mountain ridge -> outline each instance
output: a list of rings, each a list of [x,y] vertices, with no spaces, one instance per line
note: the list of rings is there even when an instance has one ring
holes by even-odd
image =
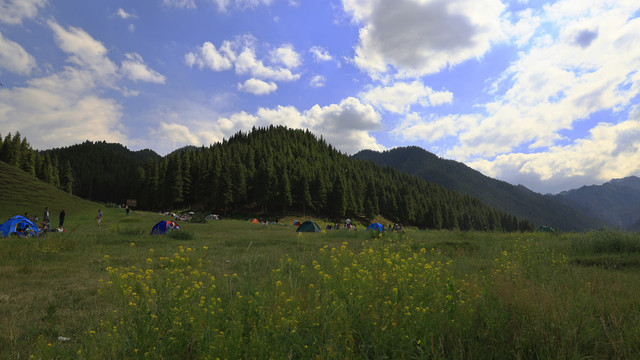
[[[353,155],[354,157],[375,162],[383,166],[389,166],[439,184],[445,187],[476,198],[489,205],[512,214],[520,218],[524,218],[534,223],[538,226],[548,225],[560,230],[571,231],[580,231],[599,228],[606,226],[605,222],[586,214],[571,206],[565,201],[560,201],[552,195],[542,195],[531,190],[522,185],[513,185],[503,181],[491,178],[457,161],[444,159],[417,146],[397,147],[383,152],[364,150]]]

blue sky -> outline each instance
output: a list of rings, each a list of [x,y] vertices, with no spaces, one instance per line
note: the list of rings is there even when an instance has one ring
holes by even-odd
[[[461,161],[489,176],[548,194],[640,173],[640,3],[636,0],[603,1],[587,0],[530,1],[468,0],[148,0],[136,1],[0,0],[0,135],[18,131],[37,149],[69,146],[85,140],[119,142],[134,150],[149,148],[163,155],[185,145],[209,145],[244,130],[272,124],[308,129],[349,155],[363,149],[383,150],[415,144],[444,158]]]

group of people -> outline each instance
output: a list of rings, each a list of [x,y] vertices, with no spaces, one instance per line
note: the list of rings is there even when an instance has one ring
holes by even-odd
[[[42,220],[39,225],[39,230],[42,232],[47,232],[52,231],[50,213],[49,208],[45,207],[43,216]],[[59,224],[58,229],[62,229],[65,219],[66,214],[65,209],[62,209],[59,214]],[[29,216],[28,212],[24,213],[24,217],[36,224],[39,222],[39,218],[36,216]]]

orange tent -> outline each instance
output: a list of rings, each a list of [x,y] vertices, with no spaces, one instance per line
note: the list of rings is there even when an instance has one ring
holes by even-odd
[[[257,218],[255,218],[252,220],[252,224],[253,223],[257,224],[259,222]]]

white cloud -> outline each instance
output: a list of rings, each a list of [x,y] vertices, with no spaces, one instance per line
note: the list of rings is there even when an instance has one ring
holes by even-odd
[[[264,95],[268,94],[277,90],[277,85],[273,82],[266,82],[255,78],[251,78],[242,83],[237,86],[238,90],[256,95]]]
[[[423,141],[434,146],[446,145],[441,152],[442,156],[466,162],[487,174],[514,183],[523,183],[539,192],[559,191],[591,183],[601,182],[638,173],[640,152],[640,123],[635,104],[640,94],[640,49],[633,44],[640,43],[640,19],[632,15],[638,11],[638,2],[628,1],[612,2],[567,0],[555,2],[534,13],[528,10],[509,15],[513,20],[502,24],[520,52],[487,93],[495,99],[477,107],[481,110],[472,114],[427,115],[408,113],[391,132],[396,138],[407,141]],[[364,102],[389,111],[407,112],[416,99],[409,96],[394,97],[395,92],[388,87],[375,89],[360,95]],[[578,138],[574,130],[582,121],[606,121],[592,129],[588,138]],[[363,16],[358,20],[363,22],[372,17],[366,10],[376,10],[368,3],[361,2],[357,10]],[[386,58],[381,56],[381,72],[385,70]],[[615,123],[627,115],[629,120]],[[602,116],[611,113],[610,120]]]
[[[90,70],[95,73],[96,79],[107,82],[111,82],[117,70],[117,66],[107,57],[107,50],[102,43],[94,39],[87,33],[83,30],[75,27],[71,27],[67,30],[52,20],[47,21],[54,34],[55,41],[62,50],[71,56],[66,60],[84,69]]]
[[[134,32],[135,30],[135,25],[133,24],[129,24],[128,29],[130,32]]]
[[[488,175],[513,183],[525,183],[535,191],[555,193],[588,184],[602,183],[615,178],[620,178],[635,174],[640,174],[640,119],[630,119],[616,125],[601,123],[591,130],[589,138],[578,140],[571,145],[554,147],[547,152],[528,154],[516,153],[499,155],[494,161],[480,160],[468,164]]]
[[[531,9],[525,9],[525,10],[512,14],[518,21],[514,24],[504,20],[503,25],[505,33],[509,35],[518,46],[523,46],[529,42],[541,24],[541,20],[540,17],[535,15]]]
[[[300,74],[294,74],[289,67],[295,68],[300,65],[300,58],[291,45],[285,45],[271,52],[271,61],[285,66],[266,66],[262,60],[257,58],[255,51],[255,45],[256,39],[250,35],[237,37],[233,42],[229,41],[224,41],[218,50],[211,42],[206,42],[195,52],[190,52],[185,55],[185,64],[190,67],[196,66],[201,69],[206,67],[214,71],[222,71],[230,69],[234,66],[236,74],[243,75],[249,75],[256,79],[278,81],[294,81],[300,79]]]
[[[32,69],[36,67],[36,63],[35,58],[26,51],[21,45],[6,38],[0,32],[0,68],[3,68],[11,72],[24,75],[28,75]]]
[[[309,51],[317,62],[322,62],[331,61],[333,58],[330,54],[325,48],[318,46],[312,46]]]
[[[390,86],[384,87],[376,87],[358,95],[364,102],[393,113],[406,113],[410,110],[410,106],[414,104],[419,104],[423,106],[435,106],[447,103],[451,103],[453,99],[453,94],[448,91],[435,91],[429,87],[424,85],[420,80],[416,80],[410,83],[404,82],[397,82]]]
[[[0,127],[5,131],[20,131],[36,149],[43,149],[64,146],[83,140],[119,142],[125,144],[129,141],[128,132],[122,123],[123,108],[115,99],[102,97],[105,89],[121,91],[124,96],[136,95],[138,91],[125,88],[119,88],[118,84],[123,74],[136,81],[164,82],[164,77],[146,66],[141,56],[137,54],[127,54],[120,70],[108,57],[108,52],[105,46],[82,29],[73,27],[65,28],[50,19],[47,23],[53,34],[55,42],[67,56],[66,63],[61,70],[49,69],[48,75],[28,80],[25,86],[9,88],[0,88]]]
[[[417,76],[435,73],[470,59],[479,58],[488,51],[493,43],[504,38],[501,26],[501,16],[506,6],[499,0],[460,0],[456,1],[442,0],[430,0],[424,1],[412,0],[378,1],[343,0],[344,9],[362,26],[360,30],[360,40],[356,49],[355,64],[376,78],[389,70],[389,65],[397,70],[399,76]]]
[[[253,48],[245,47],[236,58],[235,65],[236,74],[249,74],[257,78],[280,81],[293,81],[300,78],[300,74],[293,74],[290,69],[281,67],[276,68],[274,67],[265,66],[262,60],[257,59]]]
[[[30,19],[36,16],[39,8],[45,7],[47,0],[0,0],[0,22],[12,25],[21,24],[24,19]]]
[[[293,49],[293,45],[289,44],[286,44],[274,50],[273,50],[271,54],[273,63],[283,65],[287,68],[293,69],[299,67],[301,63],[300,55]]]
[[[335,147],[348,154],[352,154],[362,149],[385,150],[369,132],[377,130],[381,125],[381,116],[369,105],[362,104],[358,99],[350,97],[343,100],[338,104],[333,104],[322,107],[316,105],[302,114],[305,123],[315,134],[321,134],[330,143]]]
[[[442,117],[430,117],[424,118],[419,114],[414,112],[407,115],[390,133],[395,137],[407,141],[420,141],[435,142],[443,139],[447,137],[454,137],[464,130],[477,126],[479,120],[479,116],[473,114],[467,115],[450,115]]]
[[[460,143],[448,152],[447,156],[467,160],[480,156],[489,157],[509,152],[519,146],[526,145],[533,150],[551,146],[561,139],[560,131],[572,129],[575,123],[603,110],[623,111],[640,93],[640,76],[637,70],[640,66],[640,48],[632,45],[640,42],[640,20],[627,21],[637,7],[622,4],[615,8],[610,4],[574,3],[559,2],[547,9],[545,21],[550,21],[558,35],[555,39],[549,34],[541,34],[528,52],[522,52],[517,60],[512,63],[502,76],[502,80],[511,82],[510,87],[494,101],[483,105],[486,113],[477,126],[460,133]],[[585,29],[598,29],[597,34],[577,45],[575,36]],[[491,134],[491,142],[485,141],[486,134]]]
[[[219,12],[227,12],[232,5],[235,8],[243,10],[243,9],[254,8],[261,5],[270,5],[273,0],[212,0],[217,4]]]
[[[8,89],[0,89],[0,126],[7,131],[20,131],[23,136],[27,137],[34,148],[41,149],[64,146],[75,143],[82,139],[97,141],[104,140],[115,142],[126,143],[126,136],[123,135],[124,129],[120,123],[122,109],[114,100],[97,97],[94,90],[94,72],[67,67],[64,71],[45,77],[30,80],[27,86]]]
[[[196,5],[194,0],[163,0],[163,4],[166,6],[173,7],[191,9],[195,9]]]
[[[232,63],[235,59],[235,55],[231,49],[231,42],[225,41],[222,45],[219,52],[211,42],[206,42],[199,48],[197,52],[190,52],[185,55],[185,64],[190,67],[196,66],[200,69],[205,67],[215,71],[221,71],[230,69],[232,67]]]
[[[165,83],[166,79],[163,75],[149,68],[144,62],[141,56],[136,53],[129,53],[125,55],[126,60],[122,62],[121,69],[122,73],[128,78],[134,81],[142,81],[163,84]]]
[[[319,87],[324,87],[326,82],[326,78],[322,75],[316,75],[312,77],[309,83],[309,86],[316,88]]]
[[[118,8],[115,15],[121,18],[122,19],[136,18],[138,17],[134,14],[128,12],[121,8]]]
[[[291,128],[308,129],[318,136],[320,135],[335,147],[344,152],[351,154],[363,149],[384,150],[384,146],[378,144],[376,140],[369,132],[377,129],[381,124],[381,118],[370,105],[363,104],[356,98],[346,98],[339,103],[326,106],[316,105],[309,109],[301,112],[292,106],[277,106],[273,108],[259,108],[255,114],[250,114],[243,111],[224,116],[218,116],[216,121],[209,120],[215,117],[215,112],[206,108],[198,108],[194,113],[190,110],[184,110],[178,113],[171,111],[164,111],[154,116],[162,123],[161,129],[151,129],[152,133],[163,139],[160,145],[154,142],[153,147],[162,153],[164,151],[168,153],[176,148],[187,145],[207,145],[231,136],[239,131],[249,131],[253,126],[283,125]]]

